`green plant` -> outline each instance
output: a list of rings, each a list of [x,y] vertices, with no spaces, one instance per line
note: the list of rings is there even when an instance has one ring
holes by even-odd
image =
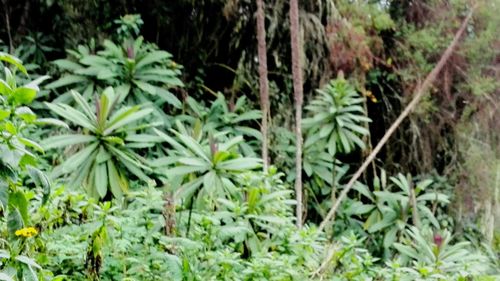
[[[39,32],[34,32],[24,37],[22,43],[16,48],[15,52],[18,57],[23,61],[28,61],[32,64],[43,66],[47,63],[47,55],[57,50],[53,47],[54,43],[54,38],[47,34]]]
[[[153,45],[143,43],[143,38],[139,37],[130,45],[121,47],[107,39],[103,44],[104,48],[93,55],[87,47],[79,46],[77,51],[68,51],[71,58],[53,61],[57,66],[68,73],[57,80],[47,85],[48,89],[69,88],[81,92],[84,98],[88,100],[95,91],[99,91],[109,86],[114,87],[119,97],[118,102],[126,100],[134,104],[142,103],[151,101],[159,106],[166,102],[177,108],[181,108],[181,103],[178,98],[171,93],[168,89],[184,85],[179,78],[181,67],[171,60],[172,55],[168,52],[159,50]],[[68,95],[59,96],[57,101],[68,101]]]
[[[261,132],[255,129],[250,125],[254,125],[261,119],[261,111],[251,109],[245,96],[239,97],[234,104],[226,99],[220,92],[208,108],[191,97],[186,98],[186,102],[191,116],[183,117],[190,122],[193,126],[198,126],[203,123],[202,130],[210,135],[216,132],[227,132],[229,138],[239,136],[243,136],[246,141],[240,142],[239,146],[245,156],[255,156],[258,149],[260,150]]]
[[[121,18],[113,21],[118,27],[116,31],[119,39],[123,41],[128,39],[137,37],[139,34],[141,26],[145,23],[142,21],[140,14],[129,14],[119,17]]]
[[[14,72],[4,66],[4,76],[0,78],[0,236],[0,248],[0,280],[10,281],[19,280],[37,280],[45,274],[33,257],[35,244],[32,237],[37,235],[38,231],[33,225],[30,210],[30,199],[37,193],[27,190],[23,183],[26,178],[30,177],[35,186],[42,189],[41,203],[45,203],[50,192],[51,183],[42,171],[38,169],[38,152],[44,153],[40,145],[25,136],[38,124],[45,122],[58,123],[53,120],[47,120],[38,119],[29,106],[35,98],[39,89],[38,85],[49,77],[43,76],[22,86],[17,85],[16,69],[28,76],[26,69],[18,58],[0,52],[0,61],[11,64],[15,67]]]
[[[402,243],[395,243],[394,246],[407,261],[412,261],[414,265],[415,269],[409,272],[416,278],[426,278],[426,280],[441,280],[446,276],[453,276],[454,278],[463,278],[455,280],[465,280],[466,277],[483,273],[487,270],[489,265],[485,256],[478,252],[469,250],[470,242],[459,242],[451,245],[451,234],[447,231],[437,231],[433,233],[428,229],[420,230],[415,227],[410,227],[406,233],[410,238]]]
[[[318,96],[305,107],[309,112],[310,117],[303,119],[304,128],[307,132],[304,144],[305,147],[315,144],[319,141],[324,140],[328,153],[333,156],[338,152],[349,153],[356,147],[364,149],[365,145],[361,138],[369,134],[369,131],[363,125],[371,121],[366,115],[363,105],[364,98],[360,97],[351,84],[342,78],[339,78],[326,85],[324,89],[317,90]]]
[[[181,198],[184,200],[190,200],[194,195],[197,202],[197,206],[202,207],[209,208],[217,198],[241,198],[242,195],[235,183],[235,176],[243,172],[261,167],[261,159],[249,157],[241,157],[236,148],[243,140],[242,136],[235,137],[222,143],[217,143],[218,137],[225,133],[210,135],[207,139],[201,130],[194,131],[192,137],[182,124],[178,123],[179,131],[171,130],[174,138],[158,130],[155,130],[158,135],[174,149],[168,151],[169,156],[157,159],[155,164],[159,167],[163,164],[168,164],[163,170],[158,172],[166,175],[176,193],[176,198]]]
[[[157,136],[141,133],[141,131],[156,124],[143,124],[139,123],[154,110],[150,108],[145,108],[141,106],[118,106],[119,96],[109,86],[95,102],[95,106],[91,106],[79,93],[72,91],[72,95],[80,108],[76,109],[66,104],[46,103],[47,107],[55,113],[71,122],[79,128],[77,133],[53,136],[43,141],[42,146],[46,149],[76,145],[80,148],[63,163],[54,169],[53,176],[68,175],[72,177],[71,186],[78,186],[82,183],[89,194],[103,199],[109,192],[116,197],[119,197],[128,192],[130,175],[135,175],[138,179],[147,184],[151,184],[151,179],[145,174],[153,170],[148,166],[147,160],[138,154],[137,150],[154,146],[159,139]]]
[[[362,217],[364,220],[363,228],[370,233],[383,233],[383,240],[382,245],[388,255],[387,249],[395,242],[399,241],[406,228],[414,223],[424,226],[431,225],[440,229],[440,225],[433,212],[429,207],[436,204],[448,204],[449,200],[447,195],[435,191],[429,190],[434,182],[428,178],[414,183],[410,175],[406,177],[401,174],[389,178],[393,185],[387,184],[385,171],[382,170],[380,178],[376,176],[375,183],[375,191],[370,191],[368,187],[358,182],[353,188],[363,196],[363,200],[369,201],[371,203],[364,203],[358,200],[351,202],[348,208],[345,212],[347,215]],[[412,209],[416,206],[416,211]]]

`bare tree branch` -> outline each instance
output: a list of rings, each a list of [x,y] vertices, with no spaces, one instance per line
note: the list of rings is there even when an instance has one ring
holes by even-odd
[[[429,88],[452,54],[466,28],[468,23],[472,16],[475,6],[474,6],[464,20],[460,28],[456,33],[454,38],[445,51],[437,64],[431,72],[427,76],[421,85],[417,89],[415,96],[387,131],[380,141],[353,176],[347,184],[326,216],[319,226],[318,231],[322,231],[329,222],[333,222],[335,218],[335,214],[341,203],[356,182],[368,166],[375,158],[385,144],[403,121],[415,107],[423,96],[427,93],[427,89]]]

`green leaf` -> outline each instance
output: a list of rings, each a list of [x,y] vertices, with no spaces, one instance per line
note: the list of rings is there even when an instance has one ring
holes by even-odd
[[[96,65],[103,66],[108,66],[112,64],[112,63],[105,58],[100,56],[94,55],[89,55],[80,59],[80,63],[90,66]]]
[[[241,158],[229,160],[220,163],[216,165],[218,169],[222,169],[234,171],[238,171],[251,170],[255,169],[261,166],[261,162],[262,162],[260,158],[256,158],[244,157],[246,158]]]
[[[199,157],[200,157],[204,159],[208,162],[212,162],[210,160],[203,150],[203,147],[195,140],[192,137],[181,134],[175,131],[171,130],[182,142],[187,148]]]
[[[182,108],[182,104],[180,100],[174,95],[169,91],[160,87],[156,87],[156,94],[166,102],[168,103],[176,108],[180,109]]]
[[[53,125],[65,128],[65,129],[69,129],[69,126],[64,122],[60,120],[53,118],[39,118],[34,121],[34,124],[39,125]]]
[[[78,83],[88,82],[88,78],[84,76],[78,75],[65,75],[57,80],[46,85],[45,88],[50,89],[54,89]]]
[[[74,171],[80,166],[84,163],[84,161],[89,159],[90,155],[95,151],[98,145],[98,143],[93,143],[81,150],[77,153],[68,158],[65,162],[61,164],[62,168],[65,173],[73,172]]]
[[[160,137],[155,135],[143,134],[131,134],[133,135],[128,135],[125,139],[126,141],[135,142],[154,142],[152,143],[161,142],[163,139]]]
[[[156,89],[158,88],[148,83],[136,80],[133,80],[133,82],[137,87],[143,91],[152,95],[156,95]]]
[[[18,104],[29,104],[33,101],[36,96],[36,94],[39,90],[38,87],[30,87],[25,86],[15,89],[15,90],[9,98],[13,98]]]
[[[396,241],[396,237],[398,229],[397,227],[393,227],[385,234],[383,243],[384,247],[384,248],[388,248],[393,245]]]
[[[109,182],[111,191],[114,197],[118,198],[122,197],[123,193],[127,193],[128,191],[128,182],[121,176],[112,160],[108,160],[107,163],[108,172],[109,178]]]
[[[0,109],[0,121],[1,121],[9,117],[11,113],[10,114],[10,110],[8,110]]]
[[[66,119],[76,124],[95,132],[97,128],[96,127],[92,121],[86,116],[82,113],[65,104],[57,104],[45,103],[48,108],[57,114]]]
[[[64,135],[54,136],[44,140],[41,144],[43,148],[48,149],[59,147],[65,147],[71,145],[86,143],[98,140],[95,136],[89,135],[73,134],[71,135]]]
[[[86,116],[89,120],[96,121],[96,119],[95,115],[87,101],[77,92],[73,90],[71,90],[70,93],[79,106],[82,108]]]
[[[5,281],[15,281],[12,277],[4,273],[0,272],[0,280]]]
[[[51,187],[52,185],[47,175],[40,170],[30,166],[28,166],[28,172],[36,187],[41,187],[43,191],[42,205],[46,203],[49,197],[51,191]]]
[[[15,259],[27,265],[34,267],[38,269],[41,269],[41,266],[37,264],[34,260],[28,257],[21,255],[18,256],[17,255]]]
[[[60,68],[65,70],[74,71],[82,67],[80,64],[74,62],[67,59],[60,59],[53,61],[53,63]]]
[[[418,254],[415,250],[408,246],[398,243],[394,243],[393,245],[400,253],[409,257],[412,259],[417,260],[419,259],[419,255]]]
[[[37,143],[33,141],[26,138],[20,137],[18,137],[18,140],[23,144],[28,147],[32,148],[42,153],[44,153],[44,149]]]
[[[112,117],[111,118],[113,121],[108,122],[107,126],[103,133],[103,135],[108,135],[114,131],[115,129],[126,126],[135,121],[139,120],[152,113],[154,111],[150,108],[146,108],[148,109],[143,109],[136,112],[132,111],[126,112],[126,114],[122,115],[116,117],[116,119]]]
[[[106,196],[108,183],[108,176],[106,163],[96,164],[95,178],[95,186],[100,198],[104,198]]]
[[[182,176],[195,172],[203,172],[207,170],[207,167],[199,166],[180,166],[172,168],[171,168],[166,171],[165,175],[170,178],[177,176]]]
[[[26,68],[22,65],[22,61],[15,57],[9,54],[2,52],[0,52],[0,61],[4,61],[8,63],[12,64],[18,68],[23,74],[28,75]]]
[[[27,225],[29,222],[28,205],[28,201],[25,196],[25,194],[21,191],[18,191],[14,192],[9,195],[8,204],[11,208],[15,208],[19,213],[23,221],[23,225]]]
[[[163,51],[155,51],[150,53],[149,53],[141,59],[140,59],[136,65],[136,69],[140,69],[145,66],[150,64],[164,60],[169,58],[173,56],[167,52]]]

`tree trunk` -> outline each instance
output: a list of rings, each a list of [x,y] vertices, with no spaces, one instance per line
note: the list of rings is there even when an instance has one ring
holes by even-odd
[[[262,114],[261,128],[262,138],[262,155],[264,172],[267,172],[269,163],[268,148],[268,127],[269,105],[269,90],[268,81],[267,58],[266,36],[265,23],[264,0],[257,0],[257,13],[256,17],[257,25],[258,52],[259,68],[260,99]]]
[[[302,204],[303,202],[302,195],[302,131],[301,127],[303,96],[303,88],[301,64],[301,60],[300,56],[301,52],[301,47],[299,37],[300,36],[298,0],[290,0],[290,27],[291,39],[292,61],[292,70],[295,105],[295,114],[296,152],[296,173],[295,188],[297,204],[296,211],[297,227],[302,227],[302,220],[303,209]]]

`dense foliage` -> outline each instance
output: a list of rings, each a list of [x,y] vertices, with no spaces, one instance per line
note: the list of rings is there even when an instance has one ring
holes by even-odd
[[[497,280],[500,276],[500,221],[499,72],[499,1],[478,1],[464,37],[426,96],[342,201],[336,201],[354,172],[409,100],[448,44],[461,21],[472,5],[467,0],[441,1],[353,1],[341,0],[299,1],[304,104],[302,121],[294,119],[288,0],[264,1],[271,111],[258,109],[267,103],[260,99],[254,0],[154,1],[59,1],[3,0],[0,5],[5,24],[0,27],[0,186],[0,281],[57,280]],[[302,172],[296,173],[297,123],[302,125]],[[341,202],[334,222],[317,228],[335,202]],[[270,159],[259,158],[266,135],[268,131]],[[294,180],[302,179],[304,197],[297,202]],[[294,211],[298,204],[303,204],[302,223]],[[269,128],[261,128],[263,118],[269,121]]]

